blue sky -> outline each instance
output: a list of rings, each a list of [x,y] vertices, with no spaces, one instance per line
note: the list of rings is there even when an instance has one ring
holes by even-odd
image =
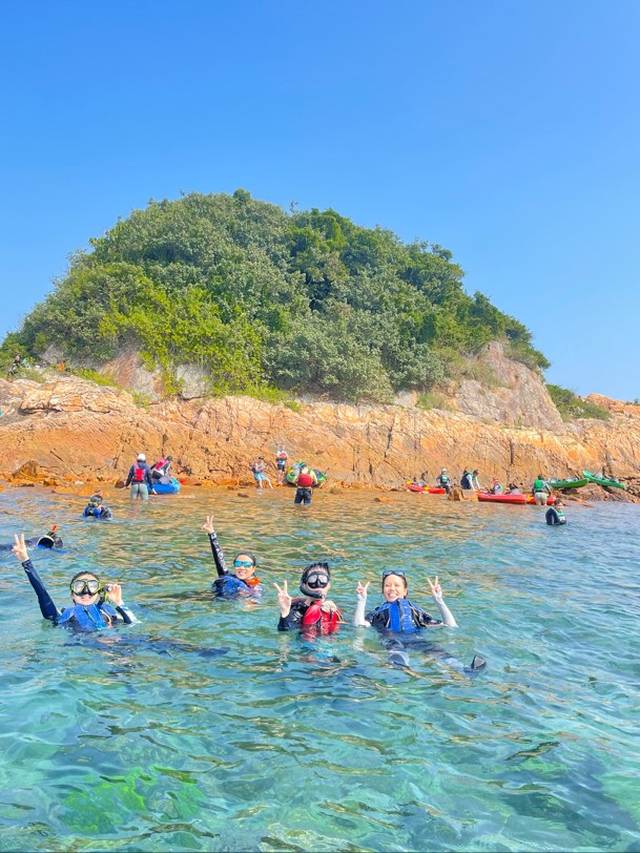
[[[635,342],[640,314],[638,216],[640,182],[638,85],[640,80],[640,4],[633,0],[609,3],[586,0],[486,2],[241,2],[35,3],[4,3],[0,49],[3,131],[0,137],[2,292],[1,334],[15,327],[65,270],[68,256],[151,198],[177,198],[182,191],[219,192],[244,187],[256,197],[286,206],[334,208],[362,225],[390,227],[404,239],[422,238],[447,246],[466,271],[466,289],[484,291],[500,308],[522,319],[553,364],[547,378],[583,394],[596,391],[625,399],[640,397],[640,351]]]

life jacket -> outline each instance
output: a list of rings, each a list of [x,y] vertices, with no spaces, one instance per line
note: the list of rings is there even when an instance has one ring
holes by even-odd
[[[241,593],[258,592],[257,587],[260,586],[260,580],[254,576],[246,580],[242,580],[235,575],[229,573],[215,579],[213,584],[213,588],[217,595],[223,597],[232,597]]]
[[[311,488],[314,484],[314,480],[313,476],[309,473],[300,473],[297,478],[296,481],[297,486],[303,488]]]
[[[279,451],[276,455],[276,459],[279,460],[286,461],[288,458],[288,454],[284,451]]]
[[[167,465],[167,461],[163,458],[159,459],[161,460],[156,461],[153,467],[153,468],[157,470],[161,470]]]
[[[322,601],[315,601],[308,607],[303,616],[301,622],[301,628],[306,629],[314,628],[316,632],[322,635],[332,634],[337,630],[341,620],[339,611],[334,610],[330,612],[322,609]]]
[[[145,481],[145,477],[146,469],[143,467],[138,465],[134,465],[133,480],[138,483],[141,483]]]
[[[421,629],[416,625],[413,614],[413,608],[410,602],[406,597],[392,602],[386,602],[375,609],[374,613],[384,613],[386,617],[386,626],[387,630],[397,633],[413,633]]]
[[[467,473],[463,475],[461,479],[460,484],[462,488],[467,490],[472,488],[471,475]]]
[[[542,492],[546,491],[546,488],[544,480],[536,479],[533,484],[533,492]]]
[[[118,614],[114,607],[104,602],[99,605],[93,604],[86,606],[78,604],[65,608],[60,616],[57,620],[57,625],[66,625],[80,631],[92,631],[101,630],[111,625],[112,621],[116,619]]]

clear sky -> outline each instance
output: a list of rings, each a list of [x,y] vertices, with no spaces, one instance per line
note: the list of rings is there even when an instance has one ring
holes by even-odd
[[[1,335],[15,327],[65,270],[69,254],[150,199],[175,198],[185,191],[215,192],[246,188],[257,198],[287,206],[334,208],[364,226],[383,225],[408,240],[419,238],[446,245],[466,271],[466,289],[485,292],[499,308],[523,320],[553,364],[547,379],[584,394],[593,390],[625,399],[640,397],[639,317],[640,89],[640,3],[635,0],[483,0],[385,0],[210,2],[31,2],[3,3],[0,51],[2,130],[0,135]]]

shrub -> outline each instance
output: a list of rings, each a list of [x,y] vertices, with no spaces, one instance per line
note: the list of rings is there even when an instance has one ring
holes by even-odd
[[[581,418],[592,418],[606,420],[610,418],[610,413],[605,409],[589,401],[583,399],[570,390],[554,384],[547,384],[546,386],[551,398],[564,421]]]

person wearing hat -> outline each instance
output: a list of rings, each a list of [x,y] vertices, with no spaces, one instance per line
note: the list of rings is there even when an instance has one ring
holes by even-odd
[[[146,457],[144,453],[139,453],[136,461],[130,468],[128,476],[125,485],[125,489],[131,485],[131,499],[139,498],[142,500],[148,500],[148,493],[156,494],[154,489],[149,466],[146,461]]]
[[[306,567],[302,574],[299,587],[302,597],[293,598],[288,592],[286,579],[281,587],[275,583],[280,611],[278,631],[287,631],[297,627],[307,638],[334,633],[338,628],[341,621],[341,614],[335,603],[326,597],[331,585],[331,577],[329,565],[325,562],[317,562]]]

